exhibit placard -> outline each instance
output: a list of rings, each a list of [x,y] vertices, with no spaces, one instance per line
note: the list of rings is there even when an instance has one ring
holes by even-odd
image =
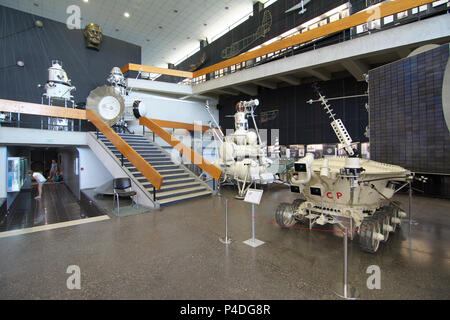
[[[249,189],[244,200],[245,202],[253,204],[259,205],[261,201],[263,193],[263,190],[251,189]]]

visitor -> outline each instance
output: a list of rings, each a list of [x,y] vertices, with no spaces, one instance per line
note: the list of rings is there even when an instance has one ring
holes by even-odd
[[[48,178],[49,181],[54,181],[56,177],[56,172],[58,168],[58,166],[56,160],[52,160],[50,172],[50,174]]]
[[[56,172],[55,181],[58,183],[63,181],[63,173],[61,169],[60,171],[59,167]]]
[[[37,200],[40,200],[42,196],[43,183],[44,185],[46,181],[47,181],[43,175],[39,172],[34,172],[30,170],[28,173],[31,176],[35,179],[38,184],[38,196],[34,198]]]

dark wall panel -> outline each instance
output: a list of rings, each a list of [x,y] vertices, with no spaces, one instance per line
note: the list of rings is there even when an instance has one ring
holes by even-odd
[[[272,26],[270,31],[265,38],[261,38],[244,51],[244,52],[264,42],[306,22],[332,9],[350,1],[346,0],[315,0],[310,2],[307,6],[307,11],[301,15],[297,13],[301,10],[284,13],[295,5],[300,1],[294,0],[280,0],[258,13],[213,42],[175,67],[179,70],[189,70],[190,66],[199,62],[205,52],[207,59],[202,68],[215,64],[226,59],[221,58],[221,51],[233,43],[242,39],[256,32],[258,27],[261,23],[265,10],[269,10],[272,15]],[[358,3],[363,0],[353,0]],[[168,82],[170,77],[164,77]]]
[[[130,62],[141,64],[141,47],[105,36],[99,52],[85,48],[85,42],[82,30],[69,30],[64,24],[5,7],[0,6],[0,98],[30,102],[40,102],[43,88],[37,88],[37,84],[45,84],[48,76],[47,70],[50,66],[51,60],[58,59],[63,61],[65,69],[77,90],[74,94],[76,102],[85,102],[89,92],[99,86],[104,85],[111,69],[115,66],[121,67]],[[25,61],[25,68],[14,67],[5,68],[5,66],[14,65],[19,60]],[[34,22],[37,18],[45,23],[43,28],[33,28]]]
[[[220,124],[226,129],[234,129],[234,119],[225,117],[235,113],[236,102],[257,98],[262,102],[257,110],[257,114],[275,110],[279,110],[278,118],[261,124],[260,116],[257,121],[259,129],[280,129],[280,144],[284,145],[297,144],[310,144],[337,143],[338,141],[330,125],[330,120],[323,109],[320,103],[309,104],[305,102],[311,99],[316,100],[318,97],[310,83],[298,86],[290,86],[273,90],[261,88],[257,97],[250,97],[245,95],[237,96],[221,96],[219,104],[220,110]],[[365,108],[367,98],[358,98],[333,101],[332,105],[338,118],[342,119],[354,141],[367,142],[368,140],[364,135],[368,120],[368,114]],[[367,92],[367,82],[358,82],[352,78],[345,79],[337,80],[320,83],[321,90],[328,98],[363,94]]]
[[[396,164],[419,173],[450,174],[450,133],[446,125],[443,113],[442,100],[442,90],[444,73],[449,56],[449,44],[419,55],[401,60],[370,71],[371,139],[371,153],[374,160]]]

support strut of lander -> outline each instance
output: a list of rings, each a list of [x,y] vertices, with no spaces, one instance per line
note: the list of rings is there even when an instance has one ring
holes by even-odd
[[[391,200],[400,184],[407,184],[413,179],[414,174],[407,170],[398,166],[362,159],[352,145],[352,140],[341,120],[336,118],[327,100],[316,87],[321,103],[332,121],[331,125],[341,143],[349,156],[314,159],[314,155],[309,153],[302,159],[296,162],[290,174],[291,191],[301,193],[305,199],[296,199],[292,204],[286,203],[280,203],[275,215],[277,223],[283,227],[290,227],[299,222],[309,222],[309,226],[331,224],[350,223],[351,229],[357,231],[361,249],[367,252],[374,253],[378,250],[380,242],[387,242],[390,234],[400,227],[401,219],[406,217],[406,213],[401,209],[398,203]]]
[[[255,110],[259,105],[259,100],[253,100],[239,102],[236,106],[236,112],[234,116],[235,122],[235,132],[231,135],[224,137],[222,130],[214,130],[217,140],[220,141],[219,158],[213,163],[223,171],[223,181],[229,181],[233,183],[237,186],[238,192],[237,199],[244,199],[249,188],[256,184],[265,185],[273,183],[277,180],[277,176],[282,166],[267,157],[266,152],[267,148],[261,139],[255,119]],[[253,120],[255,131],[249,131],[249,117]],[[212,116],[217,127],[217,123]]]

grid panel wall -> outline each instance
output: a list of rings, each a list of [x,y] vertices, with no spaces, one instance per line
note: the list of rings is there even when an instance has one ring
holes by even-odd
[[[450,174],[450,132],[446,125],[443,113],[442,98],[442,91],[443,81],[446,65],[449,58],[449,44],[440,47],[412,57],[406,58],[370,71],[370,95],[369,100],[371,108],[370,115],[371,137],[371,153],[373,160],[400,165],[415,172],[435,174]]]

